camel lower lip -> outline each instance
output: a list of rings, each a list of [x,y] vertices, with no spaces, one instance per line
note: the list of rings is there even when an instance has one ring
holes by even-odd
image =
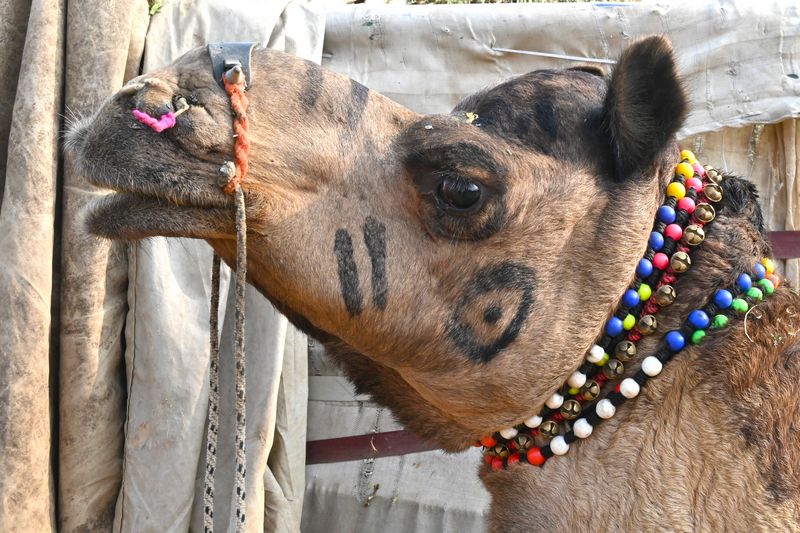
[[[86,225],[89,232],[102,237],[113,239],[134,240],[154,236],[192,236],[202,238],[224,238],[233,233],[233,213],[230,207],[200,207],[180,204],[156,197],[127,192],[117,192],[98,199],[91,204],[86,219]],[[190,235],[193,229],[197,231],[197,235]]]

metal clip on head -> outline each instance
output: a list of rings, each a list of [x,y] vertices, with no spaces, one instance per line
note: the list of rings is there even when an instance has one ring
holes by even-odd
[[[223,78],[223,74],[228,82],[237,84],[244,83],[245,89],[249,89],[252,83],[251,60],[252,50],[255,46],[255,43],[211,43],[207,47],[212,64],[213,77],[224,89]]]

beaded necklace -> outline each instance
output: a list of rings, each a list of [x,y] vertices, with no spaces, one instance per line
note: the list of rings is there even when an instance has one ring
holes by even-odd
[[[723,329],[735,315],[744,315],[755,303],[772,294],[780,282],[771,259],[764,258],[749,271],[740,273],[734,286],[717,290],[703,306],[692,311],[679,329],[667,332],[655,352],[642,360],[640,370],[617,384],[598,401],[604,386],[622,377],[627,363],[637,354],[637,343],[642,337],[654,334],[658,328],[657,314],[659,310],[672,304],[677,296],[673,283],[691,267],[691,250],[705,240],[704,228],[716,218],[716,205],[722,200],[723,175],[711,166],[701,166],[691,151],[683,150],[672,181],[666,188],[666,201],[659,207],[646,252],[637,265],[635,279],[625,292],[615,313],[605,324],[601,338],[588,350],[584,362],[546,402],[541,411],[520,424],[482,438],[475,446],[483,446],[485,460],[493,470],[500,470],[522,461],[540,467],[552,456],[566,454],[574,441],[589,437],[597,425],[614,416],[617,408],[627,400],[637,397],[647,381],[659,375],[666,364],[689,343],[701,344],[709,329]],[[546,445],[535,445],[536,436],[549,440]]]

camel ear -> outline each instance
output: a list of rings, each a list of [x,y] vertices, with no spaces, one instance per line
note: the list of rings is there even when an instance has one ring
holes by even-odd
[[[623,179],[650,165],[667,145],[684,121],[688,105],[687,97],[678,74],[671,44],[665,37],[653,36],[639,41],[629,46],[621,55],[612,73],[604,105],[604,120],[606,133],[609,137],[618,179]]]

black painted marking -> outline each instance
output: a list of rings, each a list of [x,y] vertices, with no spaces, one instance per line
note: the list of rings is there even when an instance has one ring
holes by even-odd
[[[351,235],[345,229],[338,229],[335,234],[334,252],[337,260],[338,273],[342,294],[346,308],[351,316],[356,316],[362,312],[363,305],[361,292],[359,284],[357,267],[354,258],[353,247]]]
[[[386,230],[385,225],[380,222],[372,216],[367,216],[363,229],[364,239],[371,260],[372,270],[372,301],[375,306],[381,310],[386,308],[388,296],[388,282],[386,268],[386,243],[385,236]]]
[[[308,110],[313,109],[322,90],[324,79],[323,70],[317,65],[311,62],[307,62],[304,78],[303,92],[300,96],[300,102]]]
[[[498,304],[494,304],[485,309],[483,317],[486,323],[492,325],[496,324],[502,317],[502,309]]]
[[[470,283],[447,323],[446,328],[447,334],[465,353],[472,361],[484,363],[488,362],[517,338],[526,320],[530,314],[535,299],[536,277],[534,271],[528,267],[510,262],[505,262],[480,270]],[[474,329],[465,319],[467,314],[476,310],[472,309],[482,297],[491,293],[505,294],[512,293],[519,293],[519,303],[506,327],[495,339],[479,339]],[[491,324],[493,319],[500,320],[504,311],[495,304],[482,312],[484,321]]]

